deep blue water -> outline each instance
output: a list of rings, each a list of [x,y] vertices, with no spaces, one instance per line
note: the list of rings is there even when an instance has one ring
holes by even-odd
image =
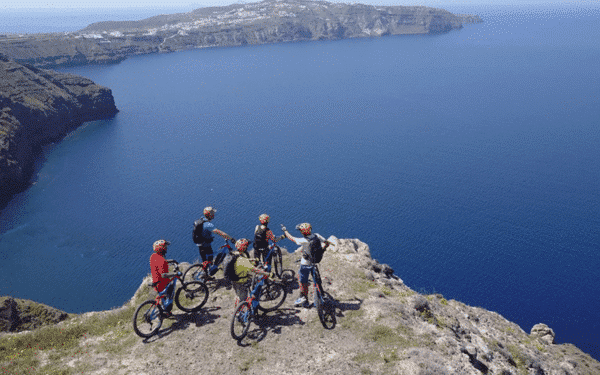
[[[0,293],[41,301],[71,312],[105,309],[125,303],[147,273],[152,241],[163,237],[173,242],[168,257],[190,262],[199,256],[191,240],[191,226],[207,204],[218,208],[215,226],[236,237],[250,236],[259,214],[269,212],[277,236],[279,222],[290,226],[308,220],[321,235],[360,239],[369,244],[373,257],[391,265],[408,286],[420,292],[435,293],[498,312],[527,330],[540,321],[555,329],[558,342],[570,342],[600,359],[599,337],[600,285],[600,147],[600,18],[598,9],[573,7],[515,9],[506,7],[449,10],[479,13],[487,22],[437,36],[410,36],[198,50],[132,58],[117,65],[63,69],[86,76],[112,89],[120,112],[114,119],[87,124],[58,144],[47,147],[32,188],[16,197],[0,215]]]

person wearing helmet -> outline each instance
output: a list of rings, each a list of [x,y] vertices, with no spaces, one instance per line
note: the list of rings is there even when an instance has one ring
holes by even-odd
[[[213,233],[219,235],[224,238],[236,242],[233,238],[224,232],[216,228],[211,222],[214,217],[216,210],[211,206],[204,208],[203,213],[204,217],[194,222],[193,235],[193,241],[198,247],[200,256],[203,262],[207,260],[211,262],[213,261],[213,252],[211,244],[213,240]]]
[[[274,243],[286,237],[283,235],[276,238],[273,233],[268,227],[268,224],[270,219],[269,215],[265,214],[261,214],[259,217],[260,225],[255,226],[254,239],[254,258],[264,261],[268,253],[269,241],[270,239]],[[269,263],[270,266],[270,260]]]
[[[154,242],[153,247],[153,253],[150,258],[150,265],[153,285],[158,293],[162,292],[167,286],[170,290],[165,291],[168,297],[173,294],[174,283],[171,284],[172,278],[163,277],[163,274],[169,272],[167,260],[164,258],[167,251],[167,247],[171,243],[162,239]],[[172,308],[172,299],[169,303],[163,304],[165,312],[169,315]]]
[[[238,303],[245,300],[248,296],[250,283],[252,274],[256,274],[270,276],[270,274],[263,270],[256,267],[252,260],[243,255],[247,254],[247,249],[249,245],[249,240],[243,238],[236,241],[235,246],[237,251],[234,253],[235,259],[232,265],[233,274],[230,278],[236,294],[235,307],[237,307]]]
[[[298,238],[294,237],[287,231],[286,227],[282,225],[282,229],[286,237],[297,245],[302,246],[301,255],[302,253],[301,263],[299,271],[300,297],[295,301],[295,305],[298,306],[309,307],[308,298],[308,280],[312,265],[313,267],[311,252],[311,241],[318,240],[328,245],[329,243],[324,237],[317,233],[312,234],[312,226],[308,223],[303,223],[296,226],[296,227],[302,234],[304,238]]]

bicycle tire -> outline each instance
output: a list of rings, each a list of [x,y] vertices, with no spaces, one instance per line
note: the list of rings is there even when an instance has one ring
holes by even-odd
[[[178,289],[175,295],[175,303],[180,310],[187,312],[193,312],[199,310],[207,301],[209,294],[208,287],[203,283],[199,281],[193,281],[188,283],[184,283],[182,287]]]
[[[280,247],[276,245],[274,246],[273,263],[274,271],[277,277],[281,279],[283,270],[282,259],[282,253]]]
[[[183,275],[182,278],[183,282],[200,281],[202,281],[202,278],[200,276],[202,272],[202,264],[195,264],[191,266],[190,266]]]
[[[265,285],[263,286],[259,300],[258,309],[264,312],[270,312],[275,310],[279,308],[284,302],[287,296],[287,292],[283,285],[277,282],[269,281],[265,281]]]
[[[252,310],[250,304],[246,301],[242,301],[238,306],[235,311],[231,321],[230,327],[230,331],[233,339],[240,341],[246,336],[253,316]]]
[[[136,334],[141,337],[146,338],[150,337],[157,333],[161,326],[163,321],[162,310],[159,305],[157,305],[155,300],[148,300],[139,305],[133,316],[133,328]]]
[[[324,300],[324,301],[319,312],[319,318],[324,328],[330,330],[334,328],[337,322],[335,313],[335,309],[329,300]]]

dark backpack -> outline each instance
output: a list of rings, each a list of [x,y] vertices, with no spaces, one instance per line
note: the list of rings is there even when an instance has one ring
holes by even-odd
[[[238,254],[234,254],[230,251],[225,257],[222,264],[223,264],[224,277],[226,280],[233,281],[238,281],[239,279],[235,272],[235,265],[236,261],[239,256]]]
[[[258,229],[255,233],[254,242],[254,248],[257,249],[263,249],[268,247],[267,234],[268,228],[262,229],[262,225],[260,225]]]
[[[193,233],[192,234],[193,238],[193,242],[197,244],[204,243],[208,243],[212,242],[212,238],[205,238],[203,234],[204,228],[203,224],[207,221],[203,217],[202,219],[196,220],[194,223]]]
[[[310,253],[310,259],[311,263],[318,263],[322,260],[325,249],[323,248],[319,239],[315,234],[312,234],[306,237],[309,243]]]

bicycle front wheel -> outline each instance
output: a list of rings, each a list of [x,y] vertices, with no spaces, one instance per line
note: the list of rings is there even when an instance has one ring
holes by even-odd
[[[147,300],[140,305],[136,310],[133,316],[133,329],[138,336],[146,338],[153,336],[161,327],[163,319],[160,307],[156,305],[155,300]]]
[[[180,310],[187,312],[193,312],[199,310],[207,301],[209,293],[207,286],[203,283],[199,281],[193,281],[188,283],[184,283],[182,287],[178,289],[175,295],[175,303]]]
[[[183,275],[182,280],[185,282],[197,281],[201,281],[202,277],[200,276],[203,274],[202,269],[202,264],[195,264],[191,266],[190,266]]]
[[[277,309],[282,305],[286,298],[287,292],[283,285],[279,283],[271,281],[266,281],[262,289],[259,301],[258,309],[264,312],[268,312],[273,311]]]
[[[283,268],[282,261],[282,254],[281,249],[277,246],[275,246],[275,250],[273,256],[273,263],[274,271],[277,277],[281,279],[282,277]]]
[[[231,321],[230,331],[233,338],[238,341],[243,339],[247,334],[253,315],[250,304],[246,301],[242,301],[238,306],[235,311]]]

